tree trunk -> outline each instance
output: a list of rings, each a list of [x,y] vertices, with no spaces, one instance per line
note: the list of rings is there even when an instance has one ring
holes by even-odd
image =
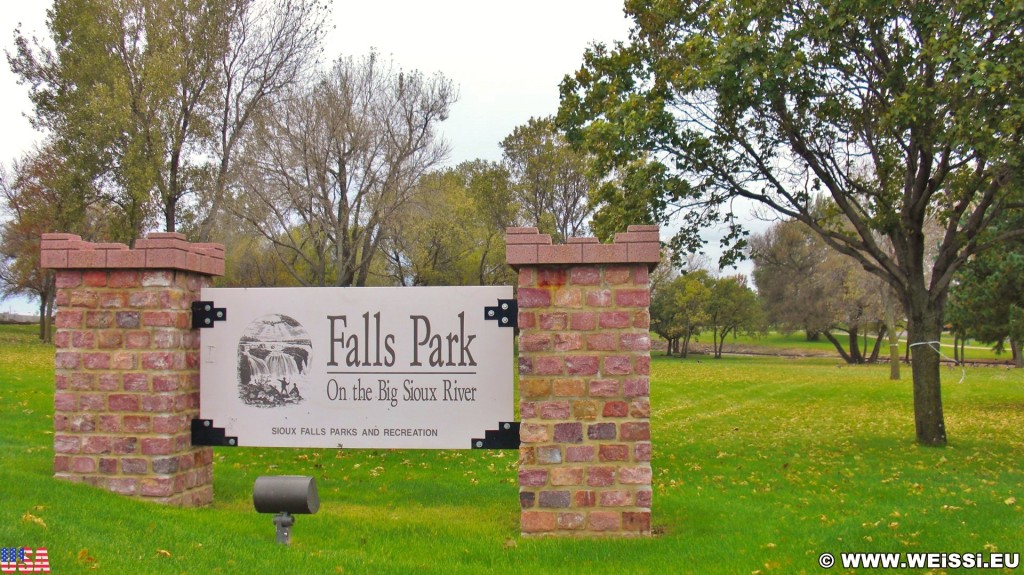
[[[886,325],[882,325],[879,329],[876,338],[869,360],[870,363],[874,363],[877,362],[880,352],[882,342],[887,331]]]
[[[54,271],[47,271],[43,283],[43,287],[40,293],[39,324],[39,337],[42,342],[48,343],[52,343],[53,339],[52,320],[53,310],[56,292],[55,275]]]
[[[688,358],[689,349],[689,343],[691,338],[691,334],[685,334],[682,339],[681,357],[685,359]]]
[[[164,206],[165,226],[165,232],[176,232],[176,207],[177,201],[173,198],[167,198]]]
[[[46,336],[47,330],[46,326],[47,314],[46,316],[47,298],[45,292],[40,295],[39,322],[39,340],[45,342],[46,340]]]
[[[826,338],[829,342],[831,342],[838,352],[842,358],[846,363],[853,363],[849,355],[843,347],[841,343],[831,334],[831,332],[826,330],[826,331],[821,332]]]
[[[882,293],[883,309],[888,336],[889,348],[890,380],[895,381],[900,380],[900,366],[899,333],[897,329],[896,308],[897,299],[892,290],[886,287]]]
[[[850,349],[849,353],[850,363],[859,364],[865,363],[859,347],[858,330],[858,326],[852,324],[849,329],[849,343]]]
[[[1014,364],[1016,368],[1024,368],[1024,357],[1022,357],[1022,349],[1021,342],[1011,336],[1010,341]]]
[[[900,364],[899,335],[895,329],[888,329],[889,353],[890,375],[890,380],[896,381],[900,380]]]
[[[44,341],[47,343],[53,343],[53,324],[52,320],[56,294],[55,283],[51,280],[46,299],[45,313],[42,319],[44,328]]]
[[[912,357],[911,367],[912,371],[915,425],[917,441],[923,445],[932,446],[945,446],[947,441],[941,395],[940,362],[939,344],[942,328],[942,316],[943,302],[935,303],[931,301],[927,290],[921,288],[919,294],[908,294],[907,308],[910,316],[908,331],[909,346]]]

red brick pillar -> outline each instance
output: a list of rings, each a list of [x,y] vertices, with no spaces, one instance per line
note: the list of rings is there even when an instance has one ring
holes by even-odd
[[[196,506],[212,502],[212,453],[210,448],[192,448],[189,423],[199,410],[199,335],[191,326],[191,304],[214,275],[224,275],[223,246],[216,244],[191,244],[179,233],[155,233],[137,241],[134,250],[122,244],[95,244],[70,234],[43,234],[41,266],[56,270],[57,297],[55,374],[54,457],[55,478],[95,485],[120,494],[173,505]]]
[[[630,226],[627,232],[617,235],[613,244],[600,244],[595,238],[570,238],[566,245],[552,245],[551,236],[539,234],[536,228],[510,228],[506,236],[507,262],[518,270],[519,340],[519,381],[521,420],[521,453],[519,474],[522,534],[526,535],[549,534],[589,536],[600,535],[630,536],[651,534],[651,448],[649,418],[650,316],[649,272],[660,260],[658,226]]]

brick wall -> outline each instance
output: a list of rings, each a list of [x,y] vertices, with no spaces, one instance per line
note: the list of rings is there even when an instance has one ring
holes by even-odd
[[[520,492],[521,530],[524,535],[648,535],[651,531],[651,448],[649,418],[650,314],[649,270],[659,262],[658,226],[630,226],[627,232],[617,235],[613,244],[600,244],[595,238],[571,238],[566,245],[552,245],[551,236],[539,234],[535,228],[509,228],[506,238],[508,263],[518,270],[519,336],[519,381],[521,420]]]
[[[58,479],[85,482],[124,495],[181,506],[203,505],[212,501],[212,450],[191,447],[190,420],[199,414],[199,334],[191,328],[191,304],[214,275],[223,275],[223,247],[216,244],[189,244],[181,234],[160,233],[138,240],[133,250],[122,244],[94,244],[70,234],[43,234],[41,266],[56,270],[57,314],[55,322],[54,471]]]

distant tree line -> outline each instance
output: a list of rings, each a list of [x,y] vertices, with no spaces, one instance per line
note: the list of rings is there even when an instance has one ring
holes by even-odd
[[[663,262],[662,271],[652,287],[651,314],[651,330],[666,340],[668,355],[677,354],[686,359],[690,352],[690,343],[703,334],[711,337],[713,358],[721,358],[727,338],[741,333],[756,334],[764,332],[766,328],[765,319],[758,296],[747,284],[747,279],[742,276],[715,277],[706,269],[691,269],[680,275],[672,273],[670,262]]]

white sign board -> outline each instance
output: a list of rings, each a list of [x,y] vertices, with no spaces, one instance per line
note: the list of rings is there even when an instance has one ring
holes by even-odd
[[[512,287],[346,288],[210,288],[202,290],[202,299],[226,310],[226,319],[201,330],[200,416],[244,446],[374,448],[427,448],[462,449],[513,417],[513,329],[485,316],[485,307],[497,306],[499,299],[512,299]]]

